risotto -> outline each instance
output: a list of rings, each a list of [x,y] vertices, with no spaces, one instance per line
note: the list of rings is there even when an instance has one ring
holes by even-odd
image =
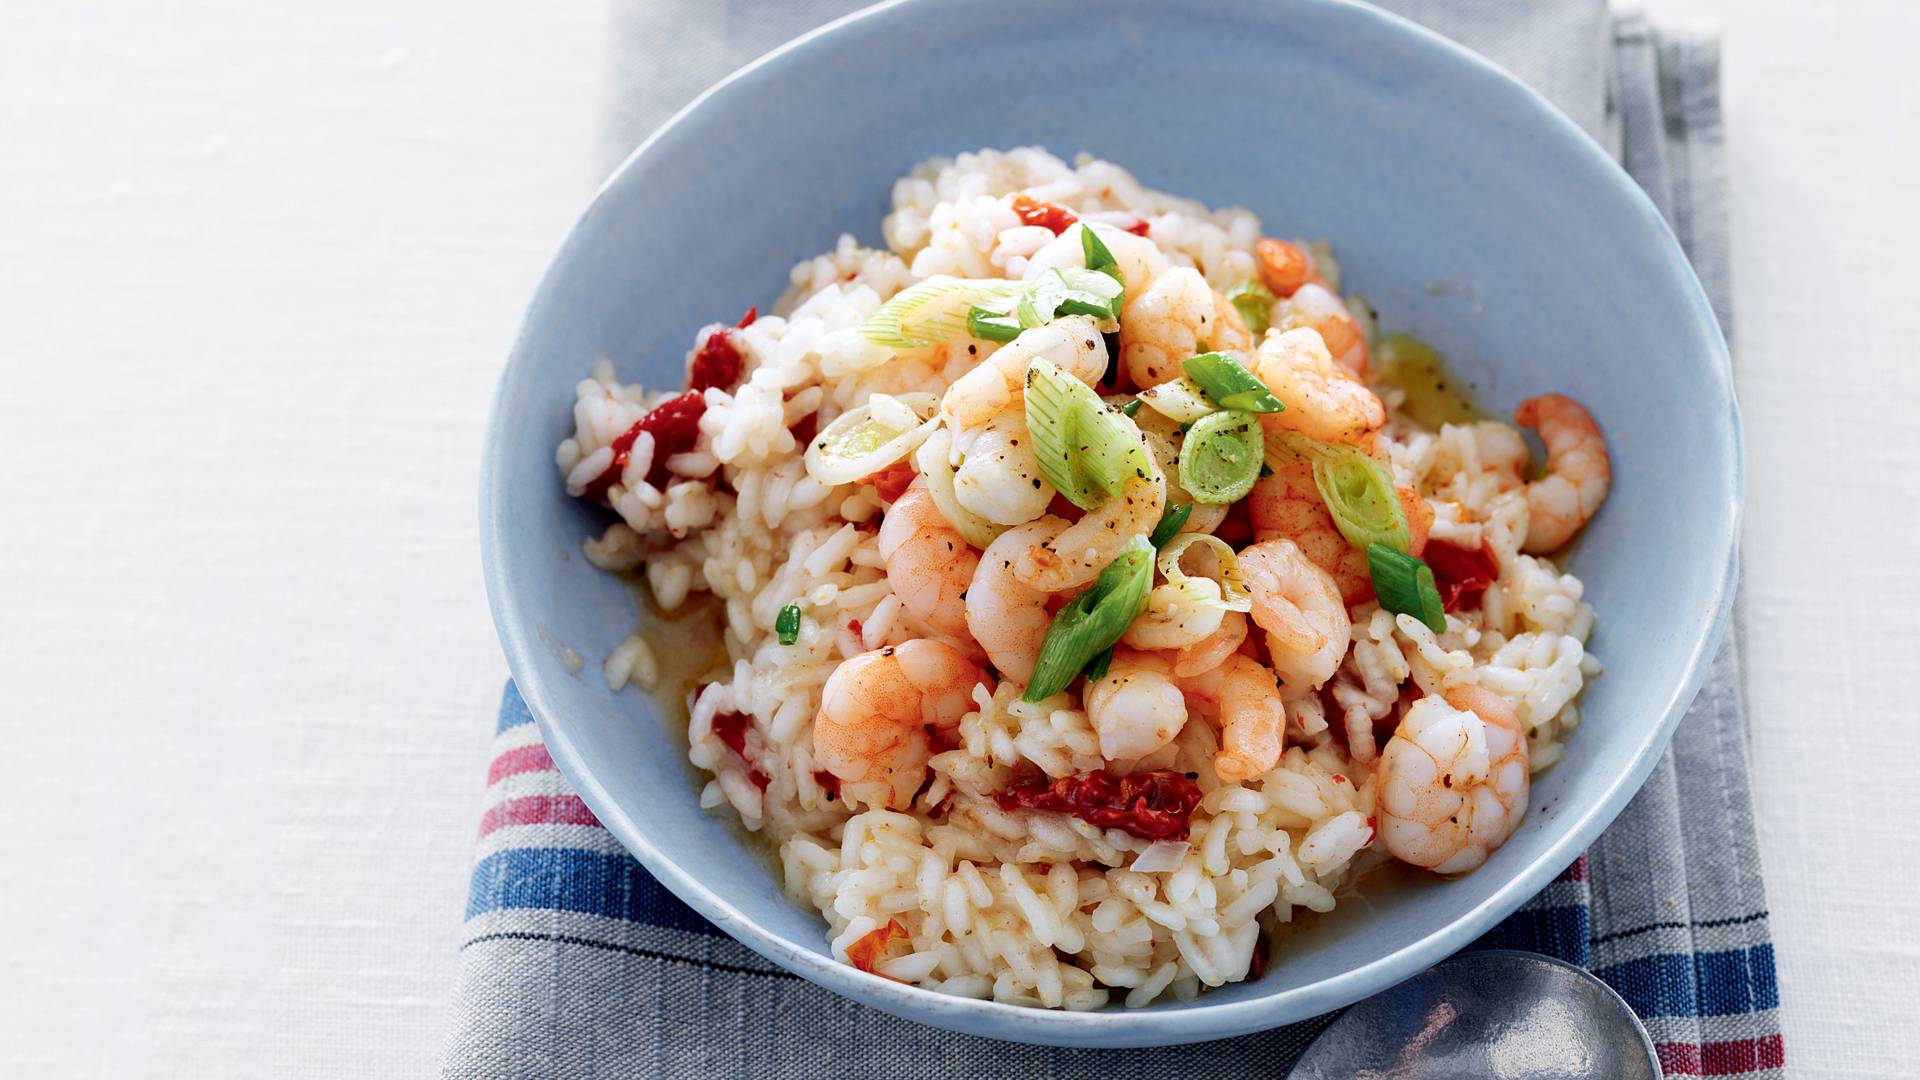
[[[687,690],[689,760],[705,774],[701,805],[736,817],[776,849],[787,893],[825,918],[834,954],[868,972],[944,992],[1040,1007],[1137,1006],[1260,975],[1284,925],[1335,906],[1370,868],[1395,859],[1441,875],[1473,871],[1525,815],[1530,775],[1558,760],[1598,661],[1583,648],[1595,618],[1578,580],[1550,560],[1600,507],[1610,478],[1603,436],[1580,404],[1554,393],[1521,403],[1511,425],[1479,417],[1443,393],[1438,357],[1411,337],[1381,334],[1324,245],[1267,238],[1256,216],[1147,189],[1118,165],[1026,148],[930,160],[896,183],[879,251],[848,237],[795,269],[776,306],[696,333],[683,390],[623,384],[605,360],[578,387],[574,434],[556,452],[568,490],[618,519],[584,548],[594,566],[640,574],[659,609],[711,612],[726,654]],[[608,685],[655,689],[669,642],[637,633],[605,659]],[[1518,427],[1535,428],[1548,454],[1537,476]]]

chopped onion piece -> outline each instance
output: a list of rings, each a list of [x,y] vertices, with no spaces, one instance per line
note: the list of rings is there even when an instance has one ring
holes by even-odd
[[[885,303],[859,327],[860,336],[876,344],[899,348],[916,348],[934,345],[967,334],[969,310],[976,305],[992,308],[996,302],[1019,295],[1028,288],[1028,283],[997,279],[964,279],[936,274],[904,290]]]
[[[1231,546],[1216,536],[1204,533],[1185,533],[1174,537],[1158,554],[1157,565],[1161,575],[1168,583],[1179,584],[1190,579],[1182,564],[1185,554],[1197,545],[1205,548],[1214,555],[1214,571],[1200,575],[1211,579],[1220,585],[1226,610],[1244,612],[1251,610],[1251,593],[1238,569],[1237,558]]]
[[[1163,416],[1180,423],[1192,423],[1212,413],[1219,411],[1219,407],[1210,400],[1197,382],[1187,377],[1183,376],[1140,392],[1137,397],[1149,407]]]
[[[1162,873],[1179,870],[1191,846],[1188,840],[1159,840],[1150,844],[1129,866],[1130,870],[1141,873]]]
[[[950,460],[951,432],[940,427],[930,435],[915,454],[915,461],[929,493],[942,514],[970,545],[983,550],[1007,528],[971,512],[958,501],[954,486],[954,468]]]
[[[1179,460],[1180,485],[1199,503],[1230,504],[1248,494],[1259,476],[1264,452],[1264,440],[1262,428],[1255,414],[1237,409],[1210,414],[1194,424],[1183,439]]]
[[[1149,474],[1154,466],[1142,434],[1132,419],[1102,401],[1095,391],[1046,359],[1035,359],[1028,368],[1024,404],[1036,460],[1046,480],[1071,502],[1082,509],[1094,509],[1119,492],[1129,473]]]
[[[819,483],[831,485],[849,483],[882,470],[912,453],[932,432],[937,423],[937,399],[930,393],[910,393],[897,396],[873,394],[868,403],[841,415],[813,438],[805,452],[805,465],[810,476]]]
[[[1040,648],[1031,679],[1021,700],[1037,703],[1063,690],[1103,652],[1112,647],[1146,606],[1153,574],[1152,549],[1143,536],[1135,536],[1088,588],[1055,614]]]

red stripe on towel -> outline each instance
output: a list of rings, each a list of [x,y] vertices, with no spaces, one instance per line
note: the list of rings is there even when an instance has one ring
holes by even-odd
[[[554,824],[599,826],[598,820],[579,798],[572,796],[529,796],[504,802],[490,808],[484,815],[479,827],[479,836],[485,836],[502,827],[521,825]]]
[[[1663,1043],[1655,1046],[1663,1071],[1670,1076],[1732,1076],[1769,1069],[1784,1068],[1784,1046],[1782,1037],[1778,1034],[1762,1038],[1708,1043],[1701,1045],[1682,1043]]]
[[[504,752],[494,759],[489,768],[487,781],[489,785],[507,777],[533,772],[554,770],[554,765],[544,745],[532,744]]]

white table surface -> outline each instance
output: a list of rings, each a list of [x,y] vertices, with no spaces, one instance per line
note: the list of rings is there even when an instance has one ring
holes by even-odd
[[[0,792],[0,1075],[424,1075],[437,1065],[495,698],[504,669],[483,600],[477,553],[474,467],[491,387],[535,278],[592,185],[608,22],[604,4],[97,2],[0,8],[0,693],[14,763]],[[1897,0],[1656,0],[1655,15],[1699,14],[1725,20],[1741,390],[1751,451],[1746,597],[1759,809],[1792,1062],[1806,1076],[1910,1075],[1920,1051],[1920,910],[1909,840],[1920,817],[1920,578],[1920,419],[1920,182],[1915,181],[1920,7]]]

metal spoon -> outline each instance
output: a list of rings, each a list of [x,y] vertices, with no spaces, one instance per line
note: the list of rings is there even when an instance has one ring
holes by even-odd
[[[1290,1080],[1572,1080],[1603,1077],[1615,1080],[1657,1080],[1661,1074],[1651,1039],[1633,1011],[1611,988],[1585,970],[1544,955],[1520,951],[1491,950],[1459,954],[1396,987],[1352,1007],[1317,1037],[1289,1075]]]

